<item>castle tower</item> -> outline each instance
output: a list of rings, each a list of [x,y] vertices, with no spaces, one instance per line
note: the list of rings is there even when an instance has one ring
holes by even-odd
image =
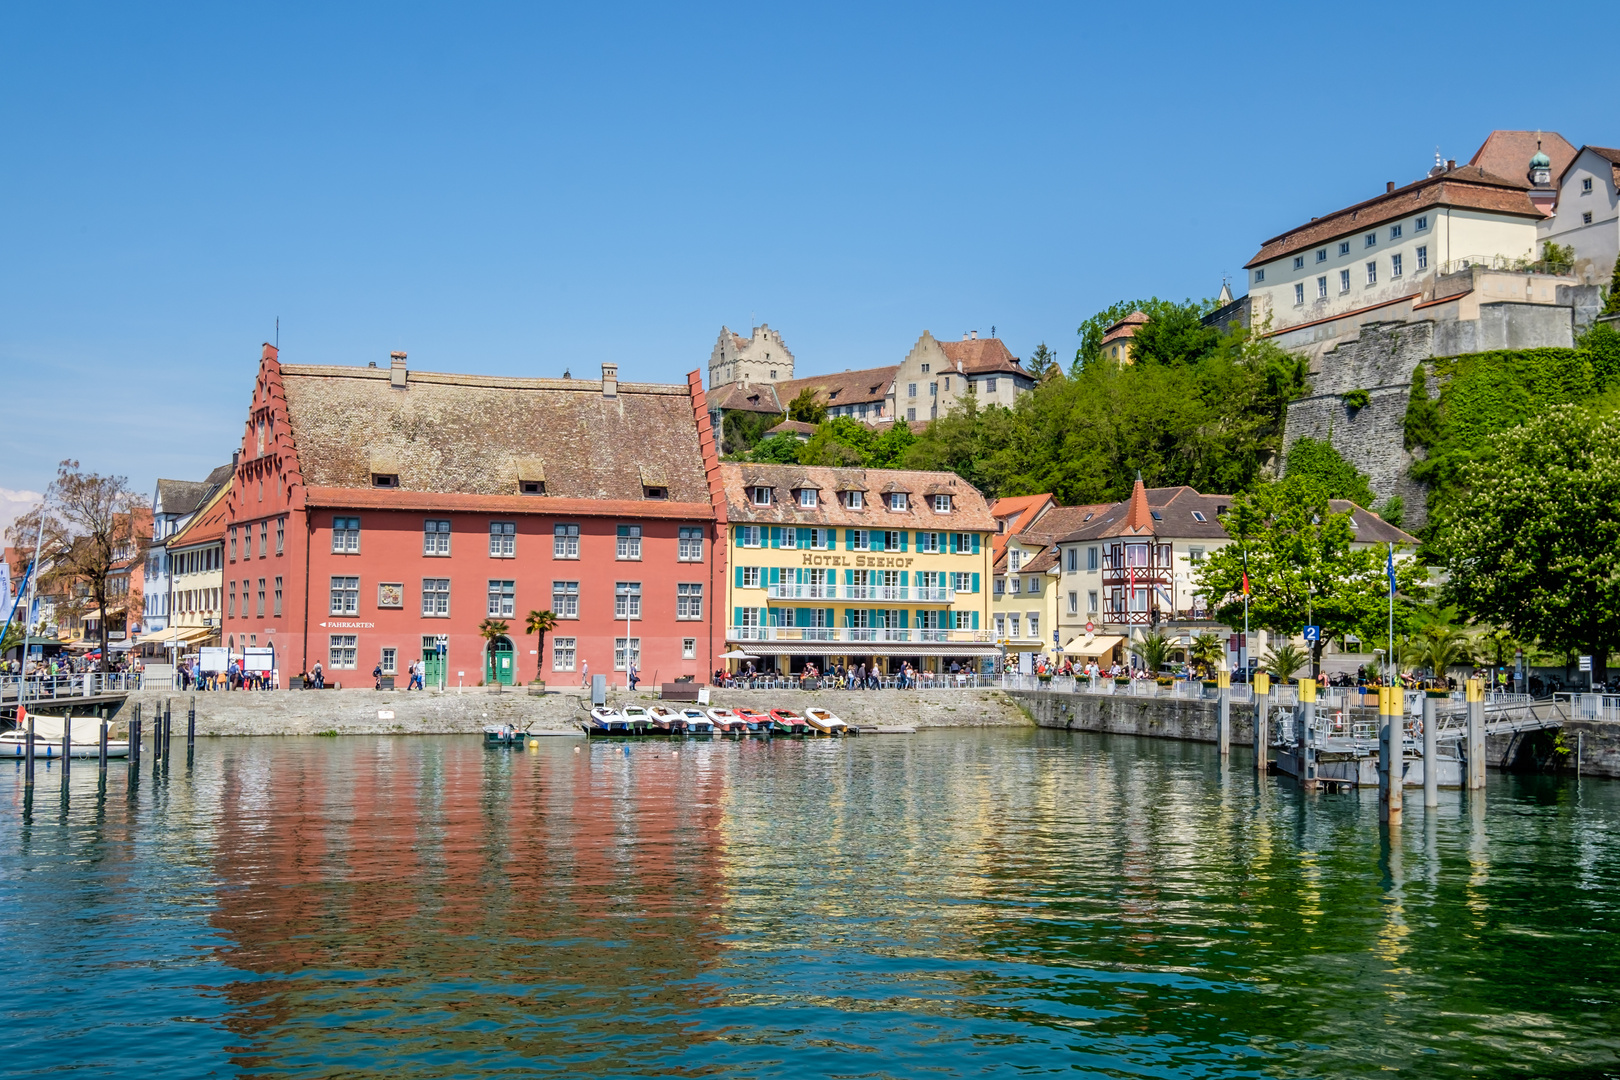
[[[766,323],[752,329],[751,337],[744,337],[723,326],[710,358],[708,372],[708,389],[734,383],[751,384],[775,383],[794,379],[794,358],[778,332],[773,330]]]

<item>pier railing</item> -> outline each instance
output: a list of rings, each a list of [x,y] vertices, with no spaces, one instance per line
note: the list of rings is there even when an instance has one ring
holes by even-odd
[[[0,676],[0,701],[15,702],[21,693],[25,700],[57,700],[76,697],[91,697],[108,693],[131,692],[142,689],[143,675],[138,672],[87,672],[42,676]]]

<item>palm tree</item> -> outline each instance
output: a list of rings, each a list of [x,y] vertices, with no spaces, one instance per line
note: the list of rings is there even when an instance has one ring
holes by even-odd
[[[1472,663],[1474,651],[1472,641],[1462,629],[1450,623],[1435,621],[1423,625],[1414,636],[1406,641],[1402,650],[1402,660],[1416,668],[1428,668],[1436,682],[1444,679],[1449,668]]]
[[[550,610],[531,610],[526,617],[526,633],[532,635],[539,634],[539,645],[535,683],[544,683],[542,674],[545,636],[550,632],[556,629],[558,622],[557,616]]]
[[[1285,682],[1307,664],[1307,656],[1304,651],[1290,642],[1285,641],[1270,648],[1263,658],[1264,666],[1275,676]]]
[[[1156,676],[1168,660],[1174,646],[1162,632],[1155,631],[1144,637],[1134,650],[1138,654],[1149,671]]]
[[[1217,635],[1212,632],[1205,632],[1194,638],[1188,653],[1191,662],[1202,667],[1208,676],[1213,677],[1216,667],[1223,658],[1224,650]]]
[[[492,618],[487,618],[480,623],[478,630],[480,634],[486,641],[486,658],[492,654],[493,645],[496,639],[507,635],[509,627],[507,622]],[[491,662],[487,659],[486,666]]]

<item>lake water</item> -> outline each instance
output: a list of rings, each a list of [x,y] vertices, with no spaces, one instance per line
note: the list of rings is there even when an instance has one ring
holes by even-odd
[[[1212,747],[1030,730],[962,730],[848,740],[613,745],[552,738],[532,750],[486,751],[475,737],[209,740],[156,775],[148,755],[132,789],[125,765],[113,765],[102,795],[93,765],[75,764],[66,808],[54,765],[25,801],[19,766],[0,766],[0,902],[7,942],[0,954],[1,1074],[318,1077],[651,1076],[705,1077],[1372,1076],[1604,1077],[1620,1074],[1620,783],[1492,777],[1484,804],[1447,791],[1435,814],[1416,805],[1393,838],[1379,830],[1374,795],[1301,797],[1286,779],[1256,782],[1241,752],[1224,771]]]

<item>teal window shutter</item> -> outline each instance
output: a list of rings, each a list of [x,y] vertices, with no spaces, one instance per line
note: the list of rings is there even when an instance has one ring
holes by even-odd
[[[742,614],[743,608],[737,606],[734,610],[733,626],[741,626],[743,622]]]
[[[854,546],[854,530],[846,529],[844,532],[845,550],[853,550]]]
[[[835,609],[825,609],[825,624],[828,628],[835,626]]]
[[[980,574],[976,572],[971,575],[971,593],[977,594],[980,590]]]
[[[810,626],[810,609],[800,608],[794,608],[794,622],[796,627],[803,628]]]
[[[883,531],[879,530],[873,530],[870,535],[869,548],[872,552],[885,550],[884,543],[885,535]]]
[[[908,550],[909,533],[906,531],[900,531],[900,549],[903,553]]]
[[[976,555],[980,553],[980,535],[975,532],[972,536],[972,554]]]
[[[811,530],[808,528],[798,528],[796,531],[797,547],[806,549],[811,546]]]
[[[616,533],[617,536],[630,536],[630,527],[626,525],[617,526]]]
[[[852,586],[854,583],[854,570],[847,568],[844,571],[844,581],[847,586]]]
[[[910,611],[903,609],[899,612],[900,618],[900,629],[909,629],[909,617]]]
[[[735,587],[739,589],[743,587],[743,567],[737,565],[734,569],[734,575]]]
[[[902,570],[900,573],[900,583],[901,587],[906,587],[908,584],[908,571]]]
[[[769,570],[769,585],[775,586],[780,584],[780,567],[771,567]]]
[[[971,625],[973,630],[979,630],[979,612],[976,610],[971,613]]]
[[[949,550],[951,554],[955,554],[959,552],[959,534],[952,531],[949,535]]]
[[[770,527],[770,548],[775,549],[780,547],[780,537],[781,531],[779,527]]]

